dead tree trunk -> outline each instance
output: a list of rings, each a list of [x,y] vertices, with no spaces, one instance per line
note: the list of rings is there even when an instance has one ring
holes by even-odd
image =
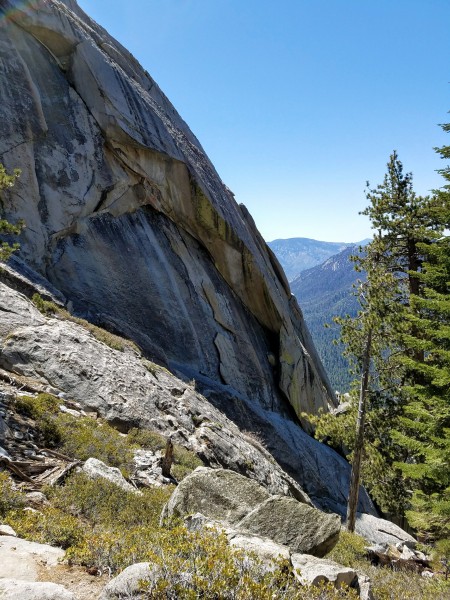
[[[171,469],[173,461],[173,452],[174,450],[172,440],[169,438],[166,445],[165,454],[162,460],[162,475],[167,478],[171,478]]]

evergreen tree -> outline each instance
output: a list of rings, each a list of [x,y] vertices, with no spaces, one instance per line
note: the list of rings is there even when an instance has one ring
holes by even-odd
[[[400,513],[406,508],[407,497],[404,482],[395,464],[408,456],[406,442],[409,434],[405,429],[403,441],[398,436],[395,441],[390,433],[393,428],[400,430],[404,427],[399,418],[409,397],[401,391],[407,381],[410,385],[421,381],[421,371],[412,372],[404,357],[418,364],[423,363],[425,349],[420,345],[405,343],[409,338],[420,339],[420,328],[415,316],[419,313],[415,299],[423,297],[423,247],[442,235],[444,226],[437,216],[435,197],[418,197],[412,189],[412,174],[404,174],[402,165],[395,151],[390,157],[383,183],[371,190],[368,184],[366,195],[370,205],[362,212],[369,217],[375,233],[373,241],[367,246],[363,257],[354,257],[356,269],[367,273],[367,284],[362,296],[361,309],[356,319],[337,319],[341,326],[341,337],[346,347],[346,353],[353,357],[359,390],[357,438],[351,443],[356,470],[361,459],[363,480],[371,493],[385,511]],[[324,417],[318,428],[322,437],[326,435],[330,420]],[[349,504],[354,504],[355,482],[353,478]],[[337,427],[331,426],[334,443],[338,442]],[[364,441],[362,454],[359,449],[362,436]]]
[[[422,290],[422,295],[411,295],[412,313],[408,316],[412,325],[409,335],[405,336],[405,346],[411,350],[402,360],[407,373],[407,382],[402,391],[408,397],[400,421],[400,427],[393,435],[395,440],[406,452],[406,456],[399,466],[413,489],[411,508],[407,513],[408,521],[423,535],[431,539],[450,538],[450,237],[442,234],[431,242],[418,245],[424,259],[421,271],[415,274]],[[434,193],[433,218],[441,230],[450,226],[450,183]],[[450,145],[438,150],[443,158],[450,158]],[[441,171],[446,181],[450,182],[450,167]],[[416,359],[420,352],[423,356],[423,360]],[[449,132],[450,126],[445,125],[444,129]]]

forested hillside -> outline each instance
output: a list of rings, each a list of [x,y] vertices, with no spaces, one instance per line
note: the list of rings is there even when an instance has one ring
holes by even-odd
[[[269,247],[274,251],[284,270],[289,281],[292,281],[303,271],[311,268],[322,263],[330,257],[340,252],[350,245],[349,243],[341,243],[321,241],[311,239],[298,237],[300,238],[281,239],[277,239],[268,243]]]
[[[359,306],[357,298],[353,294],[352,285],[360,278],[364,278],[364,274],[355,272],[353,263],[349,257],[358,253],[359,246],[348,247],[338,254],[333,256],[320,265],[304,271],[291,282],[291,289],[298,300],[318,351],[334,389],[343,392],[348,391],[352,377],[349,371],[349,365],[347,359],[342,356],[342,345],[333,343],[339,336],[339,327],[333,323],[333,316],[356,315]],[[331,327],[324,327],[327,323]]]

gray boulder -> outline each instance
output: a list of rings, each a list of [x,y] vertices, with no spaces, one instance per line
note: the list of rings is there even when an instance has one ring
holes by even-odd
[[[291,560],[296,576],[303,585],[310,584],[317,585],[323,582],[332,582],[337,589],[342,585],[350,586],[356,582],[357,574],[354,570],[338,564],[333,561],[305,554],[292,554]]]
[[[10,536],[15,537],[18,535],[17,534],[13,528],[8,525],[4,524],[0,524],[0,536]]]
[[[0,580],[7,578],[31,582],[36,581],[43,566],[48,567],[52,567],[57,565],[59,561],[63,559],[65,553],[62,549],[53,547],[45,544],[41,544],[14,537],[5,536],[1,538],[0,547]]]
[[[261,536],[267,537],[280,544],[288,546],[292,552],[312,554],[319,557],[323,556],[333,548],[337,542],[339,537],[341,523],[339,515],[324,513],[299,502],[293,499],[279,496],[272,496],[257,506],[236,525],[237,529],[250,532]]]
[[[92,479],[99,478],[105,479],[116,485],[125,491],[139,494],[140,492],[129,483],[125,479],[119,469],[115,467],[110,467],[101,461],[91,457],[83,464],[82,471]]]
[[[237,523],[257,505],[270,497],[269,493],[255,482],[232,471],[221,469],[212,469],[199,467],[180,483],[172,495],[167,506],[167,516],[186,516],[198,512],[210,519],[221,521],[233,525]]]
[[[358,513],[355,528],[355,532],[359,535],[363,537],[372,544],[377,544],[381,545],[401,543],[415,549],[418,541],[412,536],[398,526],[391,522],[371,515]]]
[[[157,575],[159,569],[147,562],[134,564],[128,567],[116,577],[110,580],[101,593],[98,600],[121,600],[127,598],[139,598],[142,590],[141,586],[141,582],[145,580],[153,581]]]
[[[340,519],[338,515],[324,513],[292,498],[268,494],[266,490],[252,481],[236,473],[220,469],[197,468],[192,474],[185,478],[173,493],[162,516],[186,516],[201,512],[207,519],[212,519],[238,532],[268,538],[277,544],[288,546],[293,552],[308,553],[322,556],[332,548],[338,540],[340,529]]]
[[[247,553],[256,554],[261,561],[270,569],[276,560],[282,559],[286,560],[290,560],[290,551],[288,547],[277,543],[270,539],[250,534],[239,532],[234,533],[229,533],[227,536],[230,546],[237,548]]]
[[[55,583],[45,582],[33,582],[10,579],[0,579],[0,597],[10,600],[76,600],[75,596],[64,587]]]

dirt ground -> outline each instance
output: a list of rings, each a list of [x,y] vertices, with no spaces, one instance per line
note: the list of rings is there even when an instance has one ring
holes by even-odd
[[[77,600],[96,600],[109,580],[108,574],[100,576],[93,576],[89,574],[83,569],[79,567],[71,567],[62,564],[49,568],[42,567],[39,574],[39,580],[56,583],[62,585],[68,590],[72,592]]]

